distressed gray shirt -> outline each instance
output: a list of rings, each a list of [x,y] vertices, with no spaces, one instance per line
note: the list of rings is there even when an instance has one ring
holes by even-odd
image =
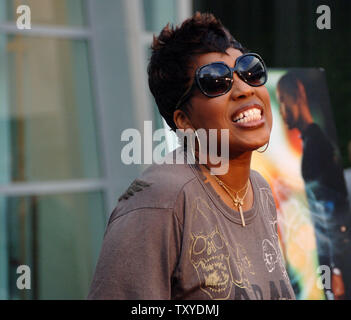
[[[217,194],[209,183],[205,183],[205,178],[198,166],[186,164],[156,164],[150,166],[128,189],[121,197],[110,217],[88,298],[89,299],[295,299],[278,242],[276,209],[269,185],[258,172],[250,170],[250,178],[254,193],[253,207],[244,213],[246,227],[242,227],[239,213],[226,205]]]

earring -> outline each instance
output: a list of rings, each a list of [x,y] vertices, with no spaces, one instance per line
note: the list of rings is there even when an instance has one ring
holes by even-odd
[[[190,141],[190,146],[192,154],[193,157],[195,162],[196,162],[195,151],[195,147],[193,147],[192,140],[191,138]],[[200,140],[198,134],[196,130],[194,130],[195,139],[196,138],[197,138],[199,146],[199,152],[200,154],[201,145]]]
[[[266,146],[263,151],[261,151],[257,149],[255,150],[260,153],[264,153],[267,149],[269,145],[269,140],[267,144],[266,145]]]

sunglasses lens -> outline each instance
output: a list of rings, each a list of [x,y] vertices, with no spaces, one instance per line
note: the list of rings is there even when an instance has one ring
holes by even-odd
[[[260,86],[264,84],[267,80],[267,76],[266,69],[262,61],[257,57],[253,55],[246,55],[241,58],[238,62],[238,67],[237,72],[240,77],[251,86]]]
[[[230,69],[223,64],[219,63],[215,63],[205,66],[200,69],[198,76],[198,81],[201,88],[208,96],[217,96],[222,94],[226,92],[229,88],[231,84],[231,73]]]

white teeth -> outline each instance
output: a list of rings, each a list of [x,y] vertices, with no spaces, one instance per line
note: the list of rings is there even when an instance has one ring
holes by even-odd
[[[253,108],[248,110],[247,110],[239,114],[233,121],[239,123],[244,123],[261,119],[261,110],[257,108]]]

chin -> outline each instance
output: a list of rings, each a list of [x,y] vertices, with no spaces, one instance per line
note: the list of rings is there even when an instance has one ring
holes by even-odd
[[[240,141],[234,140],[236,141],[230,141],[230,153],[232,154],[245,153],[243,152],[255,151],[255,150],[264,146],[269,142],[270,138],[270,130],[265,130],[265,131],[259,134],[259,137],[255,137],[251,136],[252,137],[247,137],[248,139]]]
[[[248,143],[240,145],[236,144],[234,145],[230,145],[230,155],[236,155],[240,153],[251,152],[256,150],[262,147],[266,144],[267,144],[269,140],[265,141],[267,142],[261,143],[254,143],[250,144]]]
[[[250,151],[254,151],[258,149],[263,148],[268,142],[269,141],[265,142],[266,143],[256,145],[250,149]]]
[[[258,142],[253,146],[253,150],[255,150],[259,148],[264,147],[268,142],[269,144],[270,139],[270,135],[267,136],[267,137],[259,142]]]
[[[265,145],[269,142],[270,138],[270,131],[268,131],[261,139],[257,140],[252,144],[254,149],[260,148],[261,147]]]

